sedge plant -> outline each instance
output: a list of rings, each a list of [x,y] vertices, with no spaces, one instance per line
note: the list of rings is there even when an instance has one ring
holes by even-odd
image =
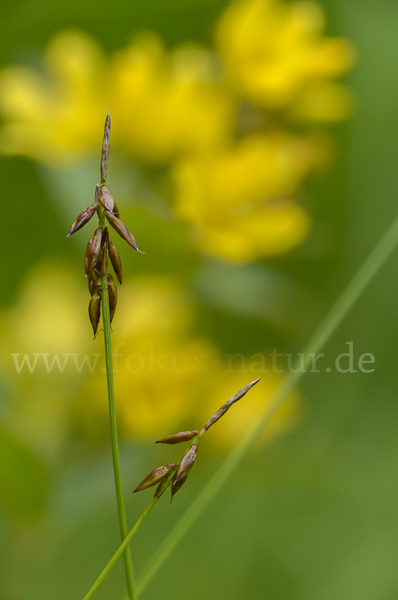
[[[261,378],[248,384],[233,396],[209,419],[202,429],[179,432],[160,439],[157,443],[176,444],[182,442],[190,442],[178,463],[171,463],[157,468],[141,481],[133,492],[138,492],[157,485],[154,495],[131,530],[127,533],[121,484],[113,385],[110,324],[116,307],[117,295],[111,288],[113,281],[107,272],[107,262],[109,257],[120,284],[122,279],[120,258],[110,243],[105,220],[138,252],[135,240],[119,218],[119,212],[106,185],[106,175],[109,152],[110,117],[108,112],[106,123],[101,164],[101,185],[97,186],[94,204],[81,213],[72,226],[69,236],[82,227],[97,212],[99,219],[99,227],[87,247],[85,261],[91,295],[89,315],[96,335],[102,308],[105,345],[112,446],[116,493],[122,542],[108,563],[82,600],[89,600],[100,586],[120,557],[124,556],[129,599],[141,594],[191,527],[218,493],[248,452],[305,373],[313,358],[325,345],[398,244],[398,216],[392,224],[339,297],[317,329],[304,350],[304,365],[297,365],[276,391],[254,425],[231,452],[219,469],[180,519],[152,558],[135,588],[129,548],[129,544],[167,489],[171,487],[171,499],[184,484],[197,457],[198,445],[204,435],[227,411],[230,407],[244,396]],[[87,269],[91,265],[91,271]]]
[[[136,596],[132,561],[129,543],[134,534],[127,535],[127,525],[121,477],[113,373],[111,333],[111,325],[116,310],[118,293],[113,277],[109,272],[109,262],[111,263],[118,282],[122,284],[123,274],[120,256],[109,236],[109,225],[136,251],[143,254],[138,248],[134,237],[120,218],[120,212],[106,184],[110,146],[111,117],[108,110],[105,124],[100,167],[101,183],[96,186],[94,202],[80,213],[72,225],[67,238],[83,227],[97,214],[98,226],[89,240],[85,251],[84,264],[90,294],[89,309],[89,318],[96,338],[102,312],[109,411],[114,477],[122,549],[118,557],[123,553],[128,594],[129,600],[134,600]],[[134,493],[156,485],[155,495],[133,529],[136,532],[167,488],[171,486],[171,500],[187,479],[188,474],[196,459],[199,441],[212,425],[216,422],[262,378],[259,378],[245,386],[227,401],[208,421],[201,430],[179,432],[163,438],[156,443],[175,444],[192,440],[179,462],[156,468],[135,488]],[[86,599],[90,598],[105,577],[107,573],[99,578],[86,596]]]

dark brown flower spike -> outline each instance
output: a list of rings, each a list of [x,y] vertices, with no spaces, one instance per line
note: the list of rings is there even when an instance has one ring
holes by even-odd
[[[106,244],[106,240],[105,229],[103,233],[102,246],[102,252],[100,260],[100,271],[101,277],[106,276],[107,276],[108,272],[108,248]]]
[[[122,270],[122,265],[121,261],[120,256],[113,242],[109,239],[108,247],[110,260],[119,283],[122,284],[122,279],[123,275]]]
[[[97,261],[100,252],[101,246],[102,230],[99,226],[96,230],[94,234],[90,239],[87,245],[85,255],[85,272],[87,277],[89,272],[93,269]]]
[[[169,463],[168,465],[160,467],[151,472],[148,476],[144,478],[134,491],[133,493],[140,491],[153,486],[159,483],[164,481],[166,477],[170,474],[171,471],[177,469],[177,465],[174,463]]]
[[[117,289],[112,277],[109,273],[108,276],[108,288],[109,302],[110,318],[110,322],[112,323],[115,313],[117,304],[117,300],[118,296]]]
[[[123,222],[112,213],[108,211],[104,211],[104,215],[105,215],[110,224],[123,239],[134,249],[144,255],[144,252],[140,251],[137,246],[135,240],[133,236],[126,226],[125,226]]]
[[[197,455],[197,445],[192,445],[189,450],[185,453],[180,462],[178,466],[177,472],[175,476],[172,481],[171,492],[171,504],[175,494],[176,494],[185,482],[188,476],[189,472],[193,465],[196,459]]]
[[[238,401],[255,385],[262,379],[260,377],[247,385],[240,390],[225,403],[221,407],[209,420],[204,426],[204,428],[206,431],[220,419],[229,409],[234,403]]]
[[[82,211],[78,216],[72,225],[69,232],[67,238],[80,229],[90,221],[94,214],[97,208],[98,204],[99,203],[95,202],[93,204]]]
[[[105,123],[104,132],[102,151],[101,160],[100,173],[101,171],[101,183],[106,182],[108,164],[110,147],[110,141],[111,121],[110,112],[108,111]]]
[[[175,434],[169,435],[161,439],[156,441],[155,443],[159,443],[170,444],[172,445],[191,440],[194,437],[199,434],[199,430],[193,430],[189,431],[179,432]]]
[[[101,310],[101,296],[99,292],[97,292],[90,298],[89,309],[89,316],[92,327],[93,328],[94,336],[96,335],[100,318]]]

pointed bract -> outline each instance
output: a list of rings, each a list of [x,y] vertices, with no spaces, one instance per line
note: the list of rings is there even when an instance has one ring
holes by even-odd
[[[184,455],[181,460],[178,466],[177,472],[172,482],[171,491],[171,503],[174,496],[179,490],[185,482],[190,471],[196,459],[197,455],[197,447],[194,443],[190,448]]]
[[[115,273],[118,280],[121,285],[122,283],[122,279],[123,275],[122,270],[122,265],[121,261],[120,256],[113,242],[109,239],[108,247],[109,251],[109,257]]]
[[[99,292],[97,292],[90,298],[89,309],[89,316],[92,327],[93,328],[94,336],[96,335],[100,318],[101,310],[101,296]]]
[[[90,239],[87,245],[85,255],[85,270],[86,276],[93,268],[97,261],[100,252],[101,246],[102,232],[102,228],[98,227],[94,234]]]
[[[133,493],[140,491],[153,486],[163,481],[169,475],[171,471],[176,470],[177,466],[175,463],[169,463],[168,465],[160,467],[151,472],[148,476],[144,478],[134,491]]]
[[[199,430],[193,430],[187,431],[179,432],[175,434],[169,435],[161,439],[156,441],[155,443],[159,443],[170,444],[172,445],[191,440],[194,437],[199,434]]]
[[[134,237],[122,221],[109,211],[103,211],[106,217],[110,224],[123,239],[133,248],[137,251],[143,254],[143,252],[139,250],[136,244]]]
[[[94,214],[98,205],[95,201],[93,204],[82,211],[78,216],[72,225],[69,232],[67,238],[80,229],[90,221]]]
[[[110,318],[110,322],[112,323],[115,313],[117,304],[118,294],[116,286],[111,275],[109,273],[108,275],[108,290],[109,302]]]

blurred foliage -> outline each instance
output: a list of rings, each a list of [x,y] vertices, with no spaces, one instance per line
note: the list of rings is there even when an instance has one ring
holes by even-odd
[[[98,175],[99,151],[105,109],[111,108],[114,119],[109,186],[146,257],[138,257],[121,247],[126,276],[114,325],[114,341],[127,341],[126,354],[140,352],[150,336],[163,352],[194,355],[202,349],[217,361],[205,374],[116,374],[122,431],[121,453],[129,526],[148,501],[129,494],[141,478],[157,465],[176,458],[171,449],[160,449],[147,442],[167,433],[172,425],[194,427],[251,376],[251,372],[228,371],[227,354],[242,353],[250,369],[252,355],[276,348],[282,352],[296,352],[395,214],[398,86],[390,70],[398,54],[395,30],[398,8],[394,3],[324,0],[326,30],[317,7],[299,3],[317,43],[326,41],[321,54],[336,48],[333,70],[327,60],[313,90],[292,101],[303,76],[300,46],[287,27],[277,56],[284,66],[280,107],[257,68],[247,59],[257,38],[272,39],[260,18],[239,14],[242,6],[214,0],[129,3],[122,1],[35,3],[5,1],[0,22],[0,61],[8,75],[19,65],[39,83],[41,136],[58,135],[45,127],[61,104],[45,102],[66,80],[51,76],[45,57],[68,38],[99,57],[99,69],[125,74],[130,52],[142,51],[153,83],[162,83],[160,118],[150,129],[144,109],[155,110],[146,95],[123,111],[136,110],[145,140],[136,128],[132,139],[107,94],[118,100],[116,87],[104,91],[103,77],[91,90],[83,120],[89,141],[77,161],[59,162],[59,146],[38,165],[39,147],[29,153],[35,158],[1,156],[0,165],[3,200],[0,394],[2,491],[0,495],[1,559],[0,596],[12,600],[81,598],[119,543],[107,428],[105,391],[86,370],[47,374],[44,368],[17,374],[11,353],[101,353],[102,338],[93,342],[85,309],[88,298],[81,268],[85,234],[68,241],[64,237],[77,212],[90,203]],[[181,545],[145,595],[200,598],[205,588],[209,598],[274,598],[391,600],[397,596],[397,485],[394,471],[397,458],[396,309],[397,287],[393,257],[325,350],[325,364],[346,350],[345,342],[354,339],[355,356],[371,351],[377,359],[373,374],[316,373],[305,376],[289,412],[281,416],[266,444],[255,450]],[[190,481],[172,507],[161,502],[132,546],[138,574],[163,538],[220,463],[224,450],[254,416],[276,382],[268,373],[261,391],[228,415],[222,430],[209,437]],[[276,235],[269,248],[256,242],[255,226],[262,232],[272,221],[268,204],[263,216],[256,201],[261,192],[291,210],[293,226],[283,239]],[[217,242],[222,231],[223,212],[218,213],[217,199],[234,200],[239,210],[228,218],[228,263]],[[211,108],[184,139],[187,121],[180,106],[192,108],[198,97],[207,98]],[[98,592],[98,599],[123,597],[125,590],[120,564]],[[165,119],[164,89],[173,91],[175,73],[185,77],[184,103],[173,101],[172,118]],[[343,89],[337,80],[353,63],[352,44],[330,41],[342,35],[354,43],[360,60]],[[271,14],[277,32],[297,4],[266,4],[287,7]],[[347,126],[329,127],[352,108],[348,87],[355,93],[355,116]],[[250,192],[257,220],[245,226],[243,196]],[[140,441],[130,409],[143,398]],[[312,105],[317,92],[323,100],[315,105],[328,113],[298,121]],[[289,168],[266,191],[280,157]],[[64,128],[65,137],[74,134],[74,117]],[[33,98],[31,89],[19,96],[29,105]],[[266,134],[257,128],[267,115]],[[241,244],[250,230],[250,248]],[[276,230],[274,224],[265,237],[268,242]],[[243,236],[233,228],[241,221]],[[82,85],[93,85],[91,74]],[[151,402],[157,419],[150,419]],[[218,219],[209,222],[209,209]],[[11,110],[21,106],[10,100]]]

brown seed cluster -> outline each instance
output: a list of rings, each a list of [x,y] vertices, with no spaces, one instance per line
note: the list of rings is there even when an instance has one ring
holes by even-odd
[[[106,219],[111,227],[118,233],[120,237],[139,253],[144,254],[137,247],[134,237],[120,218],[120,212],[106,184],[106,179],[110,146],[110,130],[111,126],[110,113],[108,112],[105,124],[100,170],[101,174],[101,184],[96,186],[94,203],[82,211],[71,226],[67,238],[86,225],[97,212],[99,220],[99,225],[87,244],[84,260],[85,273],[88,280],[88,286],[91,297],[89,304],[89,317],[95,336],[98,330],[101,313],[102,293],[107,289],[109,301],[110,321],[112,322],[116,310],[117,300],[117,289],[112,276],[108,271],[110,260],[118,282],[122,284],[123,273],[121,259],[116,247],[109,237],[108,225],[104,224]]]
[[[201,430],[192,430],[180,432],[167,436],[154,443],[163,443],[172,445],[192,440],[193,442],[184,454],[178,464],[172,463],[158,468],[151,472],[137,487],[133,492],[137,492],[157,484],[159,484],[154,496],[160,496],[170,484],[171,486],[171,503],[174,496],[181,488],[187,479],[189,473],[197,457],[198,443],[201,438],[208,430],[213,425],[228,411],[231,406],[245,396],[248,391],[261,380],[261,376],[241,389],[228,400],[207,422]]]

